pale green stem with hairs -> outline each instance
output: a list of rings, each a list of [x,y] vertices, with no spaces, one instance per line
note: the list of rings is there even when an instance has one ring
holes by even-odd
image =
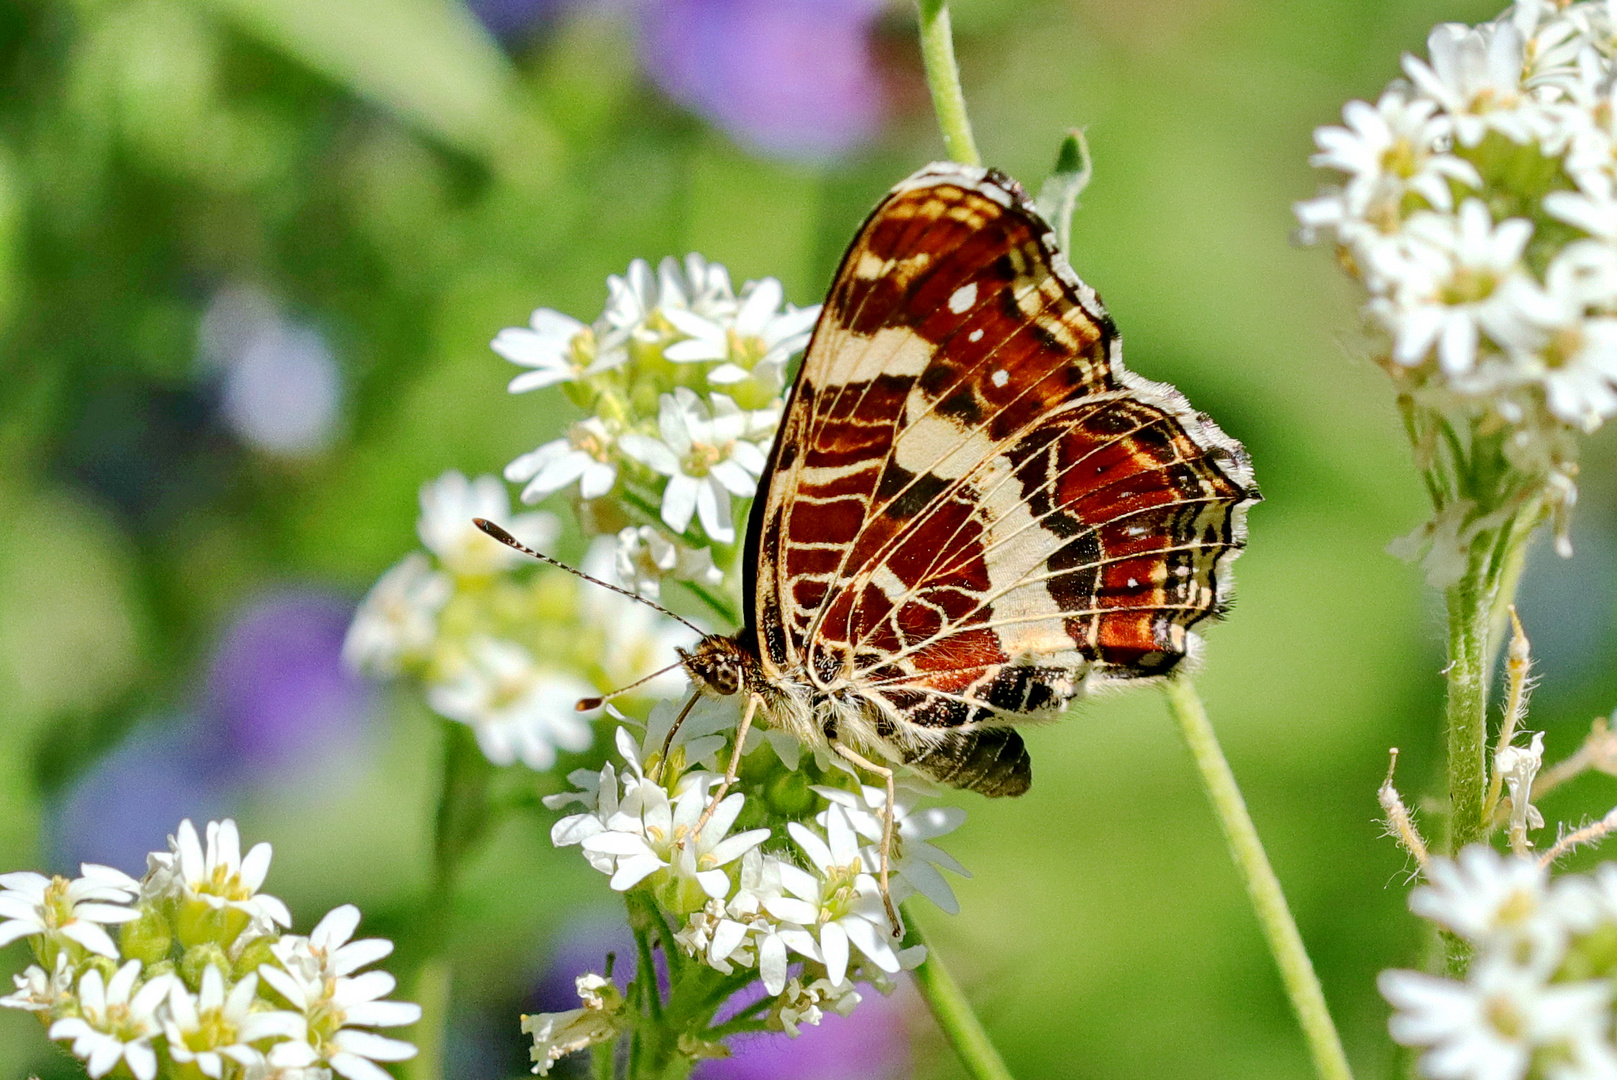
[[[920,41],[926,77],[947,153],[952,160],[969,165],[981,165],[981,158],[974,140],[959,77],[959,72],[954,52],[951,23],[947,0],[917,0],[920,29]]]
[[[1351,1080],[1352,1074],[1316,974],[1286,900],[1200,698],[1191,680],[1182,676],[1168,679],[1163,686],[1168,705],[1191,751],[1208,796],[1219,819],[1234,862],[1245,885],[1262,930],[1279,969],[1284,988],[1297,1016],[1321,1080]]]
[[[1011,1080],[1010,1073],[959,985],[940,959],[934,946],[928,944],[927,958],[912,974],[913,981],[972,1080]],[[926,944],[911,916],[905,945]]]

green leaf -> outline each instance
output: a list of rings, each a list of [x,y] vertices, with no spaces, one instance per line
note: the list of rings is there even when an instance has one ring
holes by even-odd
[[[1071,129],[1060,147],[1054,169],[1042,184],[1036,202],[1037,210],[1052,226],[1059,246],[1063,252],[1069,251],[1071,222],[1079,197],[1091,180],[1092,166],[1085,136],[1081,129]]]

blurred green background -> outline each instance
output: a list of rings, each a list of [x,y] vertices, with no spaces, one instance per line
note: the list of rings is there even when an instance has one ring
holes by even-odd
[[[348,612],[378,574],[413,546],[417,486],[449,468],[490,473],[554,433],[557,395],[506,396],[511,369],[486,348],[493,333],[548,305],[589,321],[630,259],[701,251],[743,278],[776,275],[799,305],[817,301],[854,227],[884,189],[941,151],[921,79],[910,7],[858,1],[202,0],[6,0],[0,22],[0,869],[66,870],[86,858],[134,869],[183,816],[236,814],[247,838],[276,844],[270,882],[304,927],[347,900],[407,955],[426,872],[442,724],[411,699],[354,685],[333,665]],[[1441,609],[1418,575],[1382,549],[1421,520],[1422,503],[1381,374],[1353,351],[1355,294],[1324,252],[1293,247],[1290,203],[1314,192],[1310,133],[1351,97],[1374,97],[1436,21],[1491,18],[1491,4],[1333,0],[960,0],[953,7],[966,88],[985,158],[1036,186],[1068,125],[1086,126],[1096,171],[1074,225],[1074,264],[1110,303],[1136,371],[1175,382],[1251,449],[1268,502],[1254,510],[1234,616],[1210,633],[1202,686],[1362,1077],[1392,1071],[1376,971],[1411,962],[1417,928],[1403,910],[1408,864],[1377,827],[1375,793],[1396,744],[1405,794],[1431,789],[1438,769]],[[947,845],[977,876],[958,885],[963,914],[926,920],[1019,1077],[1304,1077],[1308,1058],[1187,756],[1153,692],[1092,700],[1030,738],[1039,782],[1015,803],[963,798],[971,819]],[[515,1014],[571,925],[610,897],[576,852],[550,850],[543,816],[513,819],[477,857],[454,901],[457,968],[447,1074],[455,1080],[499,1080],[524,1068]],[[1560,757],[1617,698],[1617,451],[1608,433],[1589,443],[1570,563],[1535,549],[1520,603],[1542,665],[1532,721]],[[0,1014],[0,1075],[72,1075],[27,1015]],[[1611,779],[1588,777],[1545,805],[1551,822],[1609,809]],[[913,1024],[916,1077],[961,1075],[922,1016]],[[770,18],[805,10],[828,29],[810,45]],[[0,956],[7,974],[25,961],[16,945]]]

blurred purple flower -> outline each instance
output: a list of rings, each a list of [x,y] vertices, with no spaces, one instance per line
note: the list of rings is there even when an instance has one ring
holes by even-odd
[[[467,0],[467,6],[490,33],[507,42],[522,38],[531,30],[557,12],[562,6],[562,0]]]
[[[859,988],[863,999],[848,1018],[828,1011],[818,1026],[804,1026],[796,1039],[782,1032],[746,1034],[727,1040],[734,1056],[699,1062],[692,1074],[692,1080],[902,1080],[913,1074],[906,1018],[917,1009],[913,991],[906,979],[892,995],[885,997],[869,986]],[[720,1017],[730,1015],[763,995],[762,983],[754,983],[728,1003]]]
[[[147,852],[167,849],[166,839],[185,817],[203,821],[229,813],[233,793],[218,755],[206,752],[199,737],[206,727],[194,720],[172,725],[140,727],[80,777],[46,813],[47,849],[56,872],[75,873],[81,861],[110,865],[138,877],[145,872]]]
[[[275,594],[246,605],[223,634],[214,652],[204,700],[204,711],[245,773],[273,772],[307,765],[360,741],[370,714],[371,698],[367,684],[346,670],[341,661],[341,649],[353,605],[332,595],[312,590]]]
[[[643,47],[645,64],[654,80],[670,97],[704,116],[748,148],[793,159],[821,159],[840,155],[869,140],[879,129],[885,105],[883,83],[870,47],[870,30],[885,0],[652,0],[643,6]]]

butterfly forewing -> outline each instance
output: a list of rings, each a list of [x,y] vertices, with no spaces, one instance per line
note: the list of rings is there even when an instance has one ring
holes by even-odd
[[[844,258],[789,402],[748,543],[756,575],[751,616],[766,677],[801,676],[823,691],[860,697],[884,752],[949,782],[1001,794],[1026,789],[1027,761],[1020,739],[1003,725],[1056,711],[1092,680],[1163,675],[1192,649],[1191,628],[1222,605],[1222,567],[1244,542],[1243,511],[1257,497],[1243,450],[1173,390],[1123,370],[1117,334],[1097,297],[1071,273],[1045,225],[1012,182],[994,171],[935,164],[900,184],[873,212]]]

